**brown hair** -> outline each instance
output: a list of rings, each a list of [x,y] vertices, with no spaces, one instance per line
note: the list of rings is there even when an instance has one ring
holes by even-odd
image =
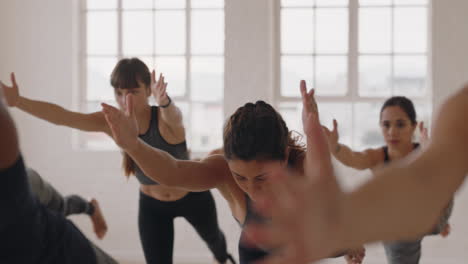
[[[135,88],[140,86],[140,83],[143,83],[149,90],[151,83],[151,74],[148,68],[144,62],[137,58],[124,58],[119,61],[113,70],[111,74],[110,83],[114,89],[130,89]],[[136,164],[129,155],[123,152],[123,159],[122,166],[124,170],[125,175],[128,176],[135,173],[135,168]]]
[[[255,103],[248,103],[238,109],[228,120],[224,127],[223,141],[224,143],[224,154],[227,160],[232,160],[236,159],[245,161],[260,160],[285,160],[289,149],[288,163],[293,164],[297,161],[298,157],[304,153],[305,149],[304,145],[298,143],[300,139],[300,135],[294,136],[279,113],[270,105],[262,100]]]

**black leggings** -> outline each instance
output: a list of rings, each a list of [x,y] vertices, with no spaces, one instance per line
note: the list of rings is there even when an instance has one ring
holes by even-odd
[[[174,217],[184,217],[196,230],[199,235],[207,244],[218,262],[222,263],[226,262],[228,256],[225,237],[218,225],[215,202],[210,191],[196,193],[192,192],[179,200],[175,201],[160,201],[140,192],[139,209],[139,231],[146,261],[149,264],[172,264],[174,237]]]

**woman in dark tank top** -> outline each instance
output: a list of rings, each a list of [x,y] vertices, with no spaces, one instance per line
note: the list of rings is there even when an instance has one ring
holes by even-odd
[[[267,193],[272,186],[274,175],[278,173],[292,173],[291,177],[305,177],[305,159],[313,154],[301,145],[289,129],[280,114],[270,105],[262,100],[255,103],[248,103],[236,110],[227,121],[224,127],[223,140],[223,155],[212,155],[200,161],[188,161],[175,159],[170,154],[148,146],[142,142],[135,130],[135,115],[125,113],[111,106],[103,104],[103,111],[112,130],[113,137],[117,144],[136,161],[146,174],[154,180],[167,185],[193,191],[204,191],[214,188],[218,189],[228,203],[235,218],[242,226],[254,220],[268,220],[267,216],[259,216],[253,206],[258,198]],[[272,249],[265,249],[239,241],[239,256],[242,264],[252,264],[267,257],[272,253]],[[301,86],[304,108],[304,127],[307,128],[308,124],[317,114],[316,106],[313,97],[313,90],[307,91],[305,82],[301,81]],[[361,263],[363,258],[363,251],[353,252],[348,259],[348,263]],[[131,109],[132,101],[130,96],[126,106]]]
[[[366,169],[377,170],[385,164],[405,157],[414,151],[420,148],[419,143],[413,143],[413,136],[417,126],[416,112],[412,101],[405,97],[400,96],[396,96],[388,99],[383,105],[380,112],[380,125],[382,134],[386,143],[383,147],[365,150],[361,152],[352,150],[348,147],[338,142],[337,123],[335,119],[332,132],[325,127],[325,131],[328,138],[330,152],[334,155],[335,158],[345,165],[360,170]],[[421,246],[422,238],[409,241],[400,241],[384,242],[384,246],[389,264],[418,264],[421,256]],[[442,214],[437,224],[429,234],[439,234],[445,238],[450,232],[450,226],[448,222],[453,206],[453,200],[451,201]],[[423,145],[428,142],[427,130],[421,121],[419,128],[421,136],[421,141]]]
[[[233,262],[232,256],[228,255],[226,241],[223,233],[219,228],[215,203],[212,195],[209,191],[196,193],[162,185],[146,176],[129,156],[124,153],[123,166],[126,175],[135,174],[140,184],[140,194],[138,218],[140,237],[147,264],[171,264],[173,256],[174,228],[174,218],[183,217],[190,223],[205,242],[219,263]],[[139,58],[121,59],[115,67],[112,73],[110,82],[114,90],[115,99],[120,107],[124,107],[127,95],[132,94],[134,101],[134,111],[138,125],[138,133],[143,141],[152,146],[167,152],[179,159],[187,160],[189,158],[185,139],[185,131],[182,120],[182,114],[166,93],[167,85],[162,74],[157,82],[154,70],[151,74],[148,68]],[[103,132],[111,136],[111,131],[101,111],[89,114],[73,112],[54,104],[32,100],[23,97],[18,95],[18,108],[37,117],[58,125],[62,125],[85,131]],[[159,107],[151,106],[147,99],[153,95]]]

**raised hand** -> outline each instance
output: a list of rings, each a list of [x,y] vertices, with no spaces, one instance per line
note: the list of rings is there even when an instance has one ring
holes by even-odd
[[[112,106],[102,103],[103,111],[106,120],[110,128],[115,142],[120,147],[124,150],[128,150],[135,146],[138,140],[138,125],[133,106],[133,96],[129,93],[126,98],[126,106],[124,112]]]
[[[418,128],[419,128],[420,138],[420,144],[424,147],[425,145],[426,147],[429,142],[429,140],[428,129],[424,126],[424,122],[420,122]]]
[[[336,120],[334,118],[333,120],[333,129],[330,131],[326,126],[322,126],[323,128],[323,130],[327,138],[330,151],[333,152],[335,152],[338,146],[339,142],[338,125]]]
[[[307,121],[309,115],[314,115],[318,120],[318,109],[317,104],[314,97],[315,92],[314,88],[309,91],[307,91],[306,81],[302,80],[301,79],[300,86],[300,90],[302,98],[303,107],[302,114],[302,119],[304,131],[307,135],[309,129]]]
[[[5,85],[1,80],[0,83],[0,87],[3,91],[5,99],[9,107],[14,107],[18,104],[19,98],[20,98],[18,84],[17,86],[15,75],[16,74],[12,73],[10,75],[12,86],[9,86]]]
[[[166,89],[168,84],[165,81],[165,79],[161,72],[158,80],[156,82],[156,74],[154,69],[151,74],[151,91],[153,96],[155,100],[158,105],[166,105],[169,99],[167,95],[167,93]]]

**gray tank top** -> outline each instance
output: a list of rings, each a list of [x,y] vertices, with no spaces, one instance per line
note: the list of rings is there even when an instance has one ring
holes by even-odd
[[[146,133],[139,136],[143,141],[153,147],[167,152],[175,158],[183,160],[189,160],[187,148],[186,141],[178,144],[169,144],[161,135],[159,131],[158,124],[158,107],[152,105],[151,110],[151,117],[150,124],[149,128]],[[140,168],[135,164],[135,175],[139,182],[144,185],[155,185],[159,184],[150,178],[146,176]]]

